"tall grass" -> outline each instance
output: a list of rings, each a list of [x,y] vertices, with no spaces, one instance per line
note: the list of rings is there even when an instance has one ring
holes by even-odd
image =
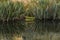
[[[21,15],[24,14],[23,17],[24,15],[27,16],[34,16],[34,17],[39,19],[46,18],[48,19],[51,18],[55,19],[58,18],[60,19],[60,10],[59,5],[60,7],[60,2],[57,2],[57,0],[49,1],[51,0],[31,0],[31,2],[30,2],[25,6],[26,5],[22,2],[15,2],[15,3],[8,1],[4,1],[0,2],[0,19],[4,21],[7,20],[7,21],[10,20],[14,20],[15,18],[20,19]]]
[[[1,6],[0,4],[0,19],[4,20],[2,21],[8,20],[6,21],[11,20],[15,18],[19,18],[22,13],[23,15],[24,11],[24,7],[23,3],[15,2],[17,3],[7,2],[2,2],[4,3],[0,2]]]
[[[45,13],[45,11],[49,12],[45,9],[48,9],[46,8],[48,4],[48,2],[47,1],[37,0],[33,0],[26,6],[28,7],[26,11],[27,14],[25,15],[31,16],[35,16],[35,17],[40,19],[46,16],[44,15],[48,13]]]
[[[57,3],[57,0],[53,0],[53,1],[52,0],[51,1],[50,0],[34,0],[32,1],[28,4],[29,7],[28,7],[27,14],[30,14],[36,17],[36,18],[42,19],[42,18],[47,18],[48,19],[52,18],[53,19],[59,18],[59,16],[60,16],[59,13],[57,13],[59,9],[59,6],[58,3],[60,4],[60,2]],[[58,16],[59,15],[59,16]]]

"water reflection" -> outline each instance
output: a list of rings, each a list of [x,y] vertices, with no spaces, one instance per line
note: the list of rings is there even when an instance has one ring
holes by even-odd
[[[38,22],[40,21],[32,22],[27,22],[19,21],[21,22],[11,23],[0,23],[0,40],[59,40],[60,38],[60,23],[58,22]]]
[[[20,39],[18,37],[17,35],[21,35],[25,28],[25,25],[24,24],[18,22],[18,23],[2,23],[2,24],[0,24],[0,40],[13,40],[13,38],[14,38],[14,40],[15,40],[15,38],[20,40],[20,39],[23,39],[20,37]],[[16,37],[15,36],[16,36]],[[14,37],[15,37],[15,38]]]

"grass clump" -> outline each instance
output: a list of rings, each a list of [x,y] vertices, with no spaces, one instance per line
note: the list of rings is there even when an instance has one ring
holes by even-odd
[[[4,21],[13,20],[14,18],[18,18],[19,20],[20,15],[24,13],[24,7],[23,3],[16,2],[16,3],[9,2],[5,2],[1,3],[0,1],[1,6],[0,4],[0,19],[2,19]]]
[[[10,20],[19,19],[24,16],[33,17],[40,19],[44,19],[42,18],[47,19],[45,18],[50,19],[56,19],[56,18],[60,19],[60,11],[59,10],[60,2],[59,2],[56,0],[52,1],[48,0],[32,0],[28,3],[27,4],[26,6],[23,2],[16,2],[14,3],[10,1],[4,1],[0,2],[0,19],[4,21],[7,20],[7,21]]]

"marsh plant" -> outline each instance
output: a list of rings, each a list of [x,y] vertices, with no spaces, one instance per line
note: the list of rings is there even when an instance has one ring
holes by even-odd
[[[22,13],[23,15],[24,11],[24,7],[23,3],[15,2],[17,3],[7,2],[2,2],[4,3],[0,2],[1,6],[0,4],[0,19],[4,20],[2,21],[8,20],[6,21],[11,20],[15,18],[19,18]]]
[[[49,0],[33,0],[25,7],[27,7],[26,10],[26,15],[30,16],[34,16],[36,18],[40,19],[44,18],[48,18],[55,17],[56,11],[56,3],[54,2],[53,4],[51,1],[51,4]]]
[[[60,19],[60,10],[59,7],[60,7],[60,1],[58,0],[58,1],[57,0],[54,0],[52,1],[52,0],[50,1],[50,0],[32,0],[29,3],[27,3],[27,5],[24,4],[23,2],[15,2],[14,4],[13,2],[10,1],[2,1],[0,2],[0,19],[4,21],[8,21],[8,20],[20,19],[22,16],[31,16],[39,19],[45,18],[46,19],[47,18],[47,19],[51,19],[52,18],[52,19],[57,19],[57,18]],[[23,15],[21,16],[21,15]],[[58,1],[59,1],[59,2]]]
[[[60,2],[57,2],[57,0],[52,0],[54,1],[50,0],[52,1],[48,0],[33,0],[27,5],[28,9],[26,12],[28,12],[26,13],[32,15],[39,19],[45,18],[46,20],[46,18],[49,19],[58,19],[56,18],[60,19],[60,17],[58,16],[60,16],[58,11],[59,9]]]

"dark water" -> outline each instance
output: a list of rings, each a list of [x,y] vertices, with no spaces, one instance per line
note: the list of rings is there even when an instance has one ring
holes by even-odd
[[[0,40],[60,40],[60,22],[52,22],[54,21],[50,22],[38,22],[40,21],[34,22],[24,22],[20,21],[22,22],[9,23],[0,23]]]

